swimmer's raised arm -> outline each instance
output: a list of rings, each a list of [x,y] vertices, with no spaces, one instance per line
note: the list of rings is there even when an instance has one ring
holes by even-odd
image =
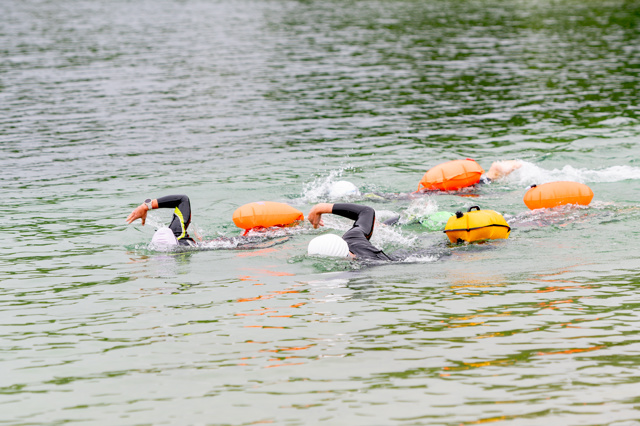
[[[148,210],[152,209],[169,208],[177,208],[180,212],[180,220],[183,224],[185,230],[191,220],[191,214],[190,201],[187,195],[170,195],[161,197],[157,199],[148,199],[139,206],[135,208],[126,220],[129,224],[138,219],[139,217],[142,221],[143,226],[145,223]]]
[[[321,216],[326,213],[332,213],[333,207],[333,203],[320,203],[313,206],[308,216],[309,221],[316,230],[320,226],[324,226]]]

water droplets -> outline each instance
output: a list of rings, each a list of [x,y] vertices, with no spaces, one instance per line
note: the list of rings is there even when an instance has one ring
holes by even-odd
[[[360,198],[361,194],[357,186],[351,182],[340,179],[344,171],[349,169],[349,166],[335,170],[331,170],[328,175],[319,177],[303,186],[302,201],[312,203],[331,201],[352,201]]]

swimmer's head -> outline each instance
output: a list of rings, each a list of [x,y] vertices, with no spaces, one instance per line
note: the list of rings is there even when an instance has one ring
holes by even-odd
[[[175,236],[171,230],[167,227],[162,227],[155,232],[152,238],[151,242],[154,246],[159,247],[168,247],[177,246],[178,242]]]
[[[347,197],[356,197],[360,196],[360,192],[356,186],[352,183],[347,181],[337,181],[332,184],[329,190],[329,195],[328,193],[330,199],[339,199]]]
[[[310,241],[308,247],[308,255],[314,255],[338,257],[349,257],[349,251],[348,244],[340,237],[334,234],[326,234],[316,237]]]

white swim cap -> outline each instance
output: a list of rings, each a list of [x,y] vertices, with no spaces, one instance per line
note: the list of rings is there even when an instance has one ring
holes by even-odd
[[[165,247],[169,246],[174,246],[178,245],[178,241],[172,231],[167,227],[162,227],[155,232],[152,238],[151,243],[156,246],[161,246]]]
[[[334,256],[335,257],[347,257],[349,254],[349,250],[347,242],[337,235],[333,234],[327,234],[316,237],[310,241],[308,247],[308,255]]]
[[[329,198],[333,199],[337,199],[350,196],[359,196],[360,194],[359,190],[353,183],[346,181],[338,181],[331,184],[329,191]]]

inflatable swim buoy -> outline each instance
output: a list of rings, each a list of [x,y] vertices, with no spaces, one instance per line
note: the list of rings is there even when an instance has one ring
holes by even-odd
[[[523,200],[527,207],[532,210],[543,208],[550,208],[568,204],[588,205],[591,201],[594,195],[592,190],[587,185],[576,182],[566,181],[558,181],[539,185],[540,186],[533,185],[525,194]]]
[[[246,204],[236,209],[233,215],[233,221],[237,227],[247,230],[258,227],[286,226],[305,219],[302,212],[288,205],[283,203],[265,201],[263,202],[255,202]]]
[[[488,239],[507,239],[510,233],[510,228],[502,215],[492,210],[482,210],[477,206],[473,206],[469,208],[467,213],[458,212],[448,220],[444,231],[447,235],[451,243],[458,243],[464,241],[470,242]]]
[[[418,187],[418,191],[425,190],[441,190],[445,191],[458,189],[473,185],[479,182],[480,178],[484,171],[478,163],[471,159],[454,160],[436,166],[430,169],[425,173],[420,182]]]
[[[425,217],[419,219],[419,221],[422,226],[430,231],[439,231],[443,230],[450,217],[455,216],[454,214],[449,212],[444,211],[440,211],[431,214]]]

